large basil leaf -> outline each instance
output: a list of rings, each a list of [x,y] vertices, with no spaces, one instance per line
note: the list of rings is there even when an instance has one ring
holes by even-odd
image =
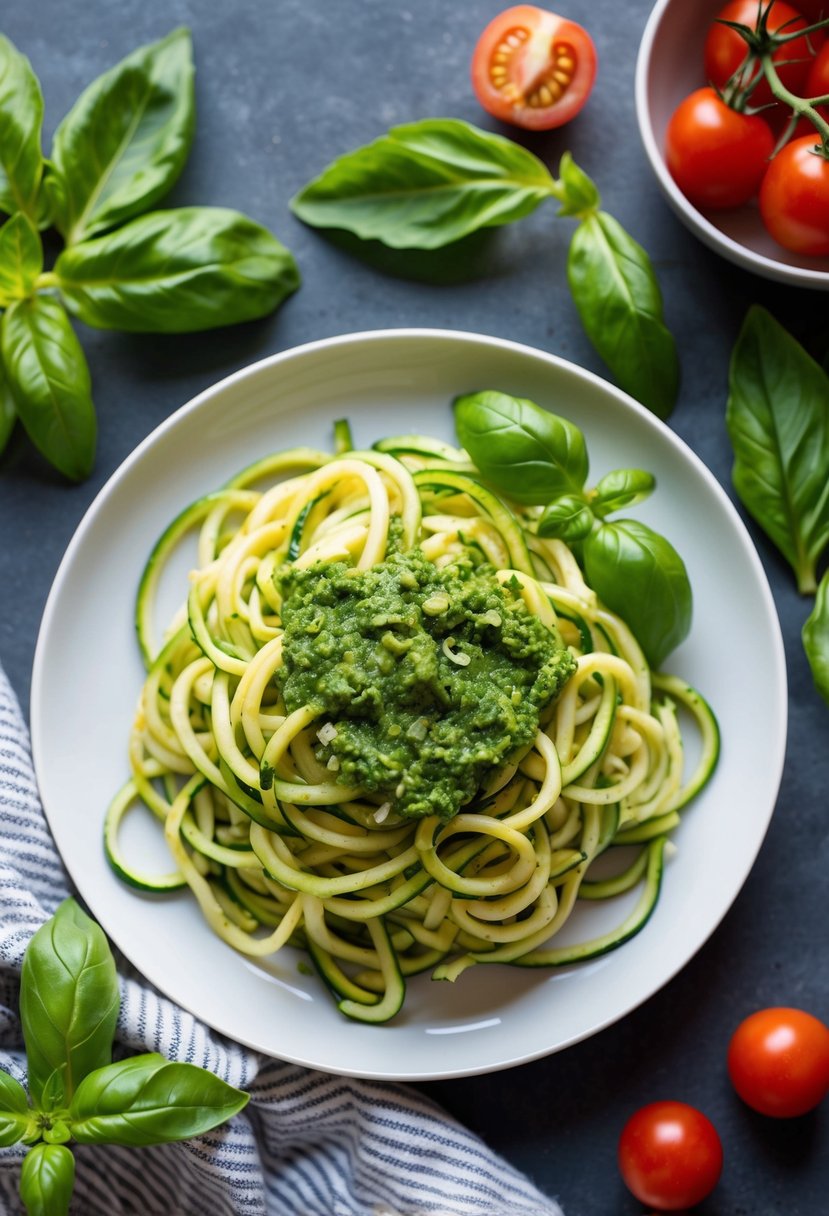
[[[40,86],[29,62],[6,37],[0,34],[0,210],[8,214],[21,210],[34,218],[43,166],[41,147],[41,132],[43,113],[43,99]]]
[[[77,318],[94,327],[139,332],[183,332],[200,330],[258,318],[274,310],[299,284],[299,273],[291,253],[264,228],[237,212],[220,208],[190,207],[156,212],[138,218],[111,233],[63,250],[54,267],[66,306]]]
[[[605,605],[624,619],[638,640],[651,667],[658,668],[664,659],[689,633],[692,616],[692,592],[685,567],[680,556],[667,540],[639,521],[620,520],[600,524],[583,542],[583,560],[587,581]]]
[[[454,403],[456,430],[461,443],[485,478],[515,501],[528,504],[543,504],[562,494],[580,492],[588,474],[588,458],[584,438],[580,430],[567,420],[542,409],[531,401],[496,391],[487,390],[458,397]]]
[[[0,1147],[7,1147],[20,1141],[32,1130],[33,1116],[24,1087],[6,1072],[0,1068]]]
[[[810,593],[816,590],[816,562],[829,541],[829,377],[794,338],[765,310],[755,305],[748,312],[733,351],[730,366],[726,422],[734,452],[732,478],[735,489],[744,506],[793,567],[800,592]]]
[[[817,691],[829,704],[829,572],[826,572],[818,585],[814,607],[802,628],[802,640]]]
[[[62,902],[54,916],[35,933],[24,955],[21,981],[20,1010],[28,1063],[29,1090],[36,1108],[50,1111],[68,1104],[81,1078],[110,1061],[114,1031],[119,1008],[119,990],[114,962],[105,936],[99,926],[87,916],[72,898]]]
[[[11,436],[17,416],[17,411],[15,403],[5,370],[2,358],[0,356],[0,456],[5,449]]]
[[[51,156],[60,184],[57,217],[59,227],[69,245],[111,227],[152,206],[171,188],[183,167],[191,145],[195,123],[192,50],[189,30],[179,29],[157,42],[138,49],[88,86],[56,130]]]
[[[0,330],[0,345],[9,383],[19,418],[32,441],[48,460],[70,479],[79,480],[89,475],[94,461],[96,438],[96,425],[89,370],[84,353],[59,300],[43,293],[17,302],[3,314]]]
[[[587,335],[619,386],[663,420],[669,416],[676,402],[679,384],[679,363],[674,339],[664,322],[661,292],[648,254],[613,217],[601,211],[586,215],[573,233],[568,254],[568,279],[572,295]]]
[[[526,216],[553,193],[553,179],[541,160],[512,141],[454,119],[430,119],[393,128],[384,136],[338,159],[294,197],[290,207],[301,220],[315,227],[345,230],[363,239],[375,239],[393,248],[435,249],[458,240],[483,227],[503,225]]]
[[[38,1143],[26,1155],[22,1164],[19,1189],[28,1216],[67,1216],[70,1207],[75,1175],[75,1165],[73,1153],[63,1145]]]
[[[87,1076],[78,1087],[70,1106],[72,1136],[80,1143],[113,1143],[131,1146],[151,1145],[185,1139],[207,1132],[237,1113],[248,1102],[248,1095],[226,1083],[211,1073],[190,1064],[168,1062],[158,1054],[146,1054],[111,1064]]]
[[[43,269],[43,249],[39,234],[33,223],[24,212],[18,212],[0,227],[0,307],[5,307],[17,299],[25,298],[32,293],[36,279]]]

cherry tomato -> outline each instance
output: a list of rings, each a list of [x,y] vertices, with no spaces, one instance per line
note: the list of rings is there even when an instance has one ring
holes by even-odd
[[[710,86],[695,91],[681,102],[670,119],[666,133],[666,161],[669,171],[685,196],[698,207],[709,210],[724,209],[742,205],[755,194],[766,171],[774,148],[774,138],[768,125],[760,116],[741,113],[731,109]]]
[[[485,28],[476,45],[472,63],[472,84],[479,103],[494,117],[526,129],[545,130],[560,126],[574,117],[584,106],[592,89],[597,65],[596,49],[591,37],[582,26],[546,10],[530,5],[518,5],[504,11]]]
[[[829,1090],[829,1028],[819,1019],[799,1009],[774,1007],[757,1011],[748,1017],[738,1026],[731,1039],[727,1055],[728,1072],[737,1093],[751,1108],[765,1115],[781,1118],[789,1118],[804,1114],[818,1105]]]
[[[707,1117],[695,1108],[679,1101],[658,1101],[645,1106],[632,1115],[622,1130],[617,1153],[619,1167],[626,1186],[640,1202],[664,1212],[681,1211],[698,1204],[715,1188],[721,1173],[723,1161],[722,1147],[717,1131]]]
[[[715,21],[709,28],[704,47],[704,67],[706,78],[715,88],[721,89],[740,67],[748,52],[747,44],[737,31]],[[773,57],[781,81],[794,93],[801,96],[816,46],[822,44],[824,38],[819,34],[796,39],[778,48]],[[774,0],[766,27],[771,32],[781,31],[787,33],[804,28],[808,23],[798,10],[781,0]],[[731,0],[717,13],[717,18],[755,27],[758,14],[758,0]],[[768,104],[774,99],[766,81],[762,80],[751,94],[752,105]]]
[[[818,151],[813,137],[805,136],[786,144],[774,157],[762,182],[759,195],[760,212],[766,229],[779,244],[790,251],[811,256],[829,256],[829,160]]]

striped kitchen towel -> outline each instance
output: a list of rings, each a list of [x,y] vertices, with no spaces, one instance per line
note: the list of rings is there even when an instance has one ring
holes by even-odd
[[[486,1214],[494,1216],[561,1216],[560,1208],[448,1114],[406,1085],[349,1079],[311,1071],[251,1051],[218,1036],[156,992],[124,963],[120,963],[122,1002],[116,1038],[121,1052],[154,1051],[203,1066],[252,1095],[247,1108],[222,1128],[188,1142],[142,1149],[89,1146],[76,1147],[77,1172],[72,1212],[80,1216],[235,1216],[405,1216]],[[20,966],[27,942],[69,892],[67,878],[50,836],[37,795],[27,735],[19,706],[0,668],[0,1067],[25,1082],[25,1063],[18,1012]],[[23,1147],[0,1149],[0,1213],[16,1216],[21,1210],[17,1190]]]

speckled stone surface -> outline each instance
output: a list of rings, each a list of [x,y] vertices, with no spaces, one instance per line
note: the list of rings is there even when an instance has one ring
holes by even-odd
[[[186,170],[166,202],[236,206],[271,228],[296,253],[304,284],[274,317],[236,328],[183,337],[125,336],[78,328],[92,371],[99,426],[98,462],[89,481],[67,486],[44,465],[18,433],[0,463],[0,658],[26,708],[33,652],[43,606],[62,553],[95,493],[139,441],[200,389],[259,357],[314,339],[364,329],[418,325],[478,331],[528,343],[602,373],[602,366],[585,338],[567,290],[564,269],[570,225],[549,206],[496,237],[482,275],[440,284],[382,272],[302,226],[287,209],[290,196],[336,156],[375,137],[392,124],[430,116],[455,116],[498,129],[478,108],[468,83],[468,64],[477,33],[503,6],[495,0],[411,0],[147,0],[139,6],[104,0],[33,0],[3,7],[0,28],[30,58],[44,86],[46,140],[84,85],[131,50],[183,23],[192,28],[197,69],[198,134]],[[781,619],[789,662],[790,740],[779,803],[757,863],[723,924],[682,973],[623,1022],[560,1054],[509,1071],[423,1087],[562,1203],[568,1216],[635,1216],[644,1209],[624,1191],[615,1167],[615,1143],[626,1116],[642,1102],[671,1095],[699,1106],[716,1120],[727,1162],[719,1189],[698,1211],[704,1216],[821,1216],[829,1210],[829,1106],[805,1119],[778,1125],[749,1114],[729,1089],[724,1062],[727,1039],[737,1019],[760,1005],[795,1003],[829,1018],[826,903],[829,890],[829,711],[814,691],[798,637],[806,611],[788,570],[752,525]],[[567,148],[597,181],[606,206],[650,251],[661,279],[669,324],[678,336],[683,369],[682,394],[671,423],[730,492],[730,455],[724,418],[729,353],[749,303],[763,303],[822,359],[829,347],[825,297],[763,281],[720,261],[682,228],[660,197],[640,144],[632,103],[635,59],[649,0],[570,0],[565,12],[591,28],[601,65],[590,105],[568,129],[523,140],[553,167]]]

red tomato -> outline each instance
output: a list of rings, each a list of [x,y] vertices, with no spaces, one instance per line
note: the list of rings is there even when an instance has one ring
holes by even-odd
[[[755,194],[766,171],[774,148],[774,138],[768,125],[761,117],[732,110],[709,86],[697,90],[681,102],[670,119],[666,133],[666,162],[670,172],[683,194],[696,206],[709,210],[732,208],[743,204]]]
[[[597,65],[596,49],[591,37],[582,26],[546,10],[529,5],[518,5],[504,11],[485,28],[476,45],[472,63],[472,84],[479,103],[494,117],[526,129],[546,130],[565,124],[582,109],[592,89]]]
[[[747,44],[738,32],[715,21],[709,28],[704,48],[704,68],[707,80],[716,88],[722,88],[743,63],[748,52]],[[824,37],[819,33],[808,38],[799,38],[778,48],[773,57],[781,80],[792,92],[801,96],[816,46],[822,44]],[[781,0],[774,0],[767,26],[770,32],[780,31],[786,33],[805,28],[808,23],[798,10]],[[718,13],[716,17],[753,27],[757,26],[758,0],[731,0]],[[766,81],[762,80],[750,96],[753,105],[766,104],[774,100]]]
[[[664,1212],[680,1211],[697,1205],[714,1189],[721,1174],[723,1155],[720,1139],[712,1123],[697,1109],[678,1101],[658,1101],[639,1109],[627,1122],[620,1137],[617,1154],[619,1167],[626,1186],[640,1202]]]
[[[829,1090],[829,1027],[809,1013],[794,1008],[767,1008],[750,1015],[738,1027],[731,1038],[727,1055],[728,1072],[738,1095],[753,1109],[769,1117],[788,1118],[804,1114],[818,1105]]]
[[[759,195],[760,212],[766,229],[779,244],[790,251],[811,256],[829,256],[829,160],[817,150],[814,136],[805,136],[786,144],[774,157],[762,182]]]

